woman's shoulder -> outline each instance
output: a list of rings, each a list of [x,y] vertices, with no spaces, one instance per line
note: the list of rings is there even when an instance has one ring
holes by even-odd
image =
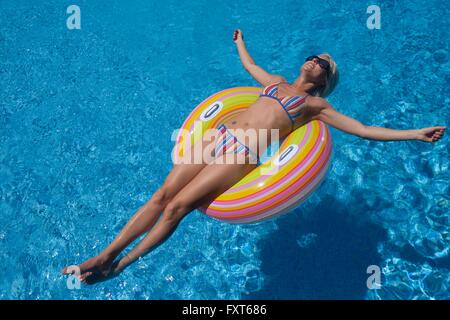
[[[262,86],[265,88],[272,85],[277,84],[284,82],[288,82],[287,81],[282,75],[273,75],[265,82],[260,84],[264,85]]]
[[[311,118],[313,120],[325,109],[329,107],[330,105],[327,100],[322,97],[316,96],[308,96],[306,100],[305,101],[305,111]]]
[[[327,105],[328,104],[327,100],[321,97],[317,96],[308,95],[306,99],[305,98],[305,102],[308,106],[313,107],[321,108]]]

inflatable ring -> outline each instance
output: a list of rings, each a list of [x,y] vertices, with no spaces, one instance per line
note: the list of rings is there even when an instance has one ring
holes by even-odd
[[[314,120],[294,131],[286,137],[272,157],[264,161],[261,156],[262,164],[253,170],[226,191],[220,195],[206,207],[197,208],[207,215],[222,221],[233,223],[250,223],[268,219],[292,210],[303,202],[320,184],[324,178],[328,169],[332,152],[332,139],[328,128],[322,121]],[[175,162],[177,157],[183,157],[186,139],[195,144],[194,137],[201,137],[206,130],[215,128],[246,109],[259,98],[262,88],[252,87],[236,87],[221,91],[212,95],[200,103],[189,115],[178,132],[174,149],[172,156]],[[201,134],[194,134],[197,130],[201,130]]]

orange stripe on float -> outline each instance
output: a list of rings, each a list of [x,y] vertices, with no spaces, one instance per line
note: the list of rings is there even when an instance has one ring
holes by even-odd
[[[322,144],[322,145],[314,158],[312,158],[310,163],[302,172],[297,178],[292,180],[291,182],[286,184],[282,186],[282,189],[277,189],[273,191],[277,193],[281,193],[294,184],[297,180],[301,179],[304,175],[308,173],[310,168],[315,164],[317,160],[321,155],[327,144]],[[211,209],[219,211],[226,212],[234,211],[238,209],[245,209],[251,207],[255,204],[259,203],[271,198],[273,193],[273,192],[266,196],[250,203],[247,203],[243,205],[238,206],[234,206],[230,208],[226,208],[218,207],[211,205]],[[294,192],[299,189],[307,183],[316,176],[316,173],[320,171],[323,166],[321,166],[316,170],[315,170],[311,178],[304,182],[301,186],[294,190]],[[271,207],[281,202],[292,194],[293,192],[287,195],[287,196],[276,202],[271,204]],[[258,212],[265,210],[268,207],[264,207],[264,208],[257,211]],[[217,199],[220,199],[220,195]],[[328,154],[326,160],[329,156]],[[326,161],[323,162],[326,163]]]

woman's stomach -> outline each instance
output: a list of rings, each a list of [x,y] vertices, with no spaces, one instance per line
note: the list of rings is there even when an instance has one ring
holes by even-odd
[[[229,131],[242,143],[249,147],[254,152],[261,156],[271,144],[279,140],[289,133],[290,127],[290,123],[286,123],[288,119],[284,119],[277,111],[270,108],[254,108],[251,106],[250,108],[237,115],[225,122],[225,124]]]

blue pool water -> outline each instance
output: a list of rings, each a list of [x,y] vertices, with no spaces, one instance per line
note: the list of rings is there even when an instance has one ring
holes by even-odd
[[[248,50],[257,63],[273,73],[282,74],[293,82],[306,55],[327,51],[335,57],[341,72],[341,82],[329,100],[336,109],[369,125],[405,129],[447,124],[450,118],[448,89],[450,81],[448,1],[397,1],[278,1],[273,6],[259,0],[233,1],[92,1],[46,1],[4,0],[0,2],[0,220],[0,299],[434,299],[450,299],[449,168],[449,145],[447,136],[434,145],[416,141],[382,142],[363,140],[331,128],[335,144],[332,165],[324,183],[301,207],[281,218],[257,224],[237,226],[215,221],[194,210],[168,241],[113,280],[71,291],[58,271],[66,264],[80,262],[100,252],[133,214],[156,190],[170,170],[171,132],[180,126],[189,111],[210,94],[232,86],[258,85],[241,66],[231,34],[236,27],[243,30]],[[66,29],[66,7],[74,3],[81,7],[81,30]],[[368,265],[378,265],[382,272],[382,289],[369,290],[366,285]],[[366,8],[373,3],[381,7],[381,30],[368,30]]]

